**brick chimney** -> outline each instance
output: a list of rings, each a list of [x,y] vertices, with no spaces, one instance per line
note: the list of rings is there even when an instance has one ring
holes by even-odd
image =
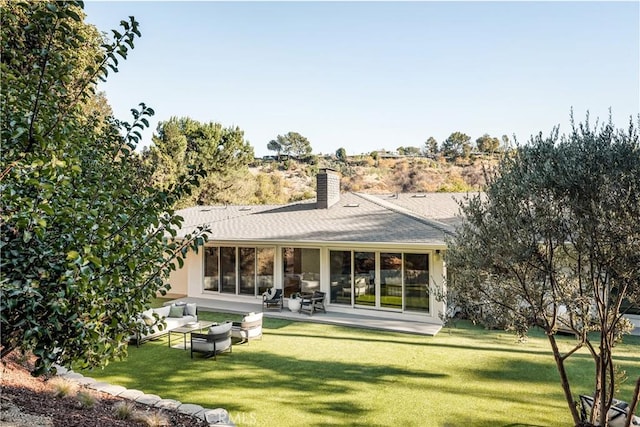
[[[337,203],[340,199],[340,176],[335,170],[327,168],[325,169],[321,169],[317,176],[317,209],[326,209]]]

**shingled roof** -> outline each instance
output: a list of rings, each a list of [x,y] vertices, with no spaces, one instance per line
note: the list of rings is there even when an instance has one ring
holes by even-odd
[[[327,209],[318,209],[315,200],[279,205],[231,206],[197,206],[177,211],[185,219],[180,236],[193,231],[198,225],[208,225],[211,231],[209,238],[216,241],[248,241],[317,243],[324,242],[388,244],[412,244],[444,246],[445,236],[453,234],[458,208],[457,201],[464,195],[448,193],[429,194],[425,196],[408,194],[386,195],[372,195],[356,193],[342,193],[337,203]]]

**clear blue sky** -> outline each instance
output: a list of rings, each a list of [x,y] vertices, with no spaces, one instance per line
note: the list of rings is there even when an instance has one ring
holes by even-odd
[[[172,2],[89,2],[85,3],[86,20],[105,32],[118,27],[120,20],[132,14],[139,21],[142,35],[128,58],[100,89],[105,90],[117,118],[128,120],[130,109],[143,101],[157,112],[144,139],[147,145],[158,122],[173,116],[188,116],[196,120],[240,127],[258,156],[270,154],[265,145],[279,134],[296,131],[308,138],[315,153],[332,153],[343,146],[350,155],[384,148],[392,151],[401,146],[422,146],[431,135],[441,142],[454,131],[462,131],[475,139],[485,133],[499,137],[505,134],[523,143],[539,131],[546,135],[558,124],[562,133],[568,133],[570,107],[581,122],[587,113],[606,120],[611,107],[615,126],[625,127],[640,111],[640,2]]]

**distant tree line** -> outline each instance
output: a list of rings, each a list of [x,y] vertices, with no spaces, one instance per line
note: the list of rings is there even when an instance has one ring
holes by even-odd
[[[471,137],[464,133],[456,131],[452,133],[440,144],[432,135],[421,147],[415,146],[401,146],[396,149],[395,153],[384,150],[372,151],[369,155],[376,161],[381,154],[385,157],[403,156],[435,158],[440,157],[450,161],[454,161],[460,158],[467,159],[472,155],[492,155],[505,152],[511,149],[510,138],[506,134],[499,138],[485,134],[473,141]],[[281,157],[284,153],[286,159],[292,156],[301,159],[311,156],[311,146],[306,138],[295,132],[290,132],[284,136],[278,135],[276,139],[270,141],[267,145],[268,150],[276,152],[278,161]],[[347,162],[348,156],[344,147],[339,147],[335,153],[335,159],[341,162]]]

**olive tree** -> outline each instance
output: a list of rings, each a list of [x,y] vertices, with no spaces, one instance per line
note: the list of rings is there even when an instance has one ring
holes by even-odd
[[[197,180],[197,174],[160,192],[150,188],[151,171],[144,166],[135,148],[153,110],[142,104],[132,111],[133,123],[121,122],[109,116],[109,109],[96,108],[95,88],[98,80],[107,78],[109,71],[117,71],[118,61],[125,59],[140,33],[134,17],[122,22],[120,31],[113,30],[113,40],[106,40],[91,26],[84,23],[83,2],[2,2],[1,70],[2,82],[1,106],[2,138],[0,188],[2,194],[0,228],[1,232],[0,305],[2,358],[15,349],[33,352],[37,359],[33,375],[55,371],[54,365],[102,366],[112,359],[125,356],[128,338],[136,327],[134,316],[148,306],[150,299],[168,289],[166,278],[190,248],[196,249],[205,239],[201,229],[181,241],[173,240],[182,221],[173,211],[173,205]]]
[[[540,135],[505,156],[496,170],[487,174],[488,186],[485,193],[469,197],[461,206],[463,221],[451,243],[446,259],[451,272],[447,293],[454,295],[470,317],[491,326],[505,327],[525,336],[529,328],[536,326],[544,330],[549,340],[567,403],[575,424],[581,423],[565,365],[566,360],[579,349],[587,348],[594,362],[594,378],[595,404],[589,422],[602,426],[607,425],[606,416],[618,384],[613,355],[614,346],[632,326],[624,316],[628,310],[637,310],[640,302],[640,164],[640,150],[637,129],[632,120],[627,130],[616,129],[611,122],[592,128],[587,117],[586,123],[577,125],[572,121],[572,133],[560,138],[557,128],[546,138]],[[556,340],[556,331],[572,331],[578,339],[572,349],[562,354]]]

